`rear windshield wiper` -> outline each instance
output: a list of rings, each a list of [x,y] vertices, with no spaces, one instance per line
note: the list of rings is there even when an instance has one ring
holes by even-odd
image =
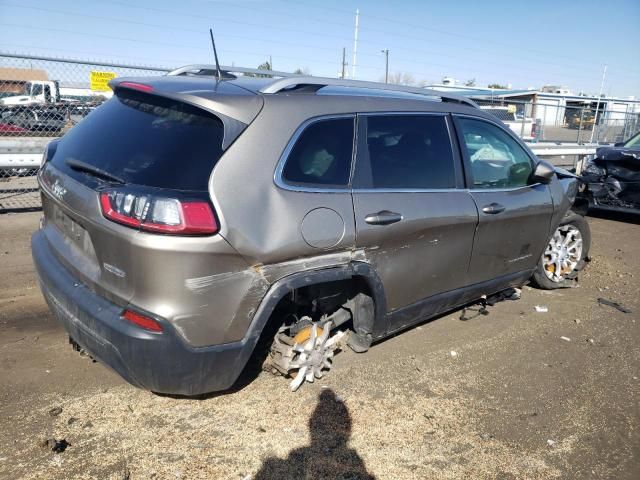
[[[95,166],[79,160],[73,159],[69,159],[65,161],[68,166],[74,170],[86,173],[91,175],[113,183],[124,184],[126,183],[124,179],[103,170]]]

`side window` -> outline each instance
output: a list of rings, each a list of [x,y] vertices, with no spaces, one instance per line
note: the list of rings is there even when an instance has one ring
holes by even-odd
[[[367,118],[367,144],[370,164],[372,188],[409,189],[432,189],[455,188],[455,168],[451,144],[445,118],[444,116],[416,115],[380,115]]]
[[[329,188],[345,187],[349,184],[354,138],[354,118],[341,118],[335,119],[320,120],[311,124],[302,132],[288,156],[282,174],[282,179],[289,184],[312,187]]]
[[[527,185],[533,169],[532,161],[524,149],[509,135],[497,126],[484,121],[466,118],[458,118],[467,152],[469,156],[473,181],[473,188],[479,189],[484,188],[513,188]]]

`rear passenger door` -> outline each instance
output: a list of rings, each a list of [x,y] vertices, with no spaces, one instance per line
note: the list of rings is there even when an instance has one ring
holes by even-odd
[[[388,312],[396,311],[433,295],[465,286],[467,282],[466,274],[471,255],[473,238],[477,220],[477,210],[469,193],[463,187],[462,164],[456,149],[452,149],[450,136],[451,126],[446,114],[368,114],[359,116],[357,160],[353,183],[353,195],[356,229],[356,247],[365,249],[365,254],[384,284]],[[407,324],[414,320],[400,315],[394,317]],[[405,325],[390,325],[389,329],[400,328]]]
[[[475,237],[472,258],[469,268],[469,279],[471,283],[500,279],[507,281],[508,277],[534,268],[547,243],[553,207],[551,195],[547,185],[530,183],[530,177],[535,165],[534,160],[511,134],[496,124],[480,117],[454,116],[465,163],[468,184],[479,213],[479,222]]]

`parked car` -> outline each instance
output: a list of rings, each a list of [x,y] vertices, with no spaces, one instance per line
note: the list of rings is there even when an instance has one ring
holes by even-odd
[[[617,211],[640,213],[640,131],[625,142],[616,143],[614,146],[600,147],[596,150],[596,154],[587,158],[580,171],[584,186],[581,196],[587,200],[592,208]]]
[[[58,134],[65,127],[66,123],[65,115],[53,109],[38,109],[31,107],[19,107],[8,119],[9,123],[17,127],[29,130],[35,132]]]
[[[0,122],[0,134],[11,134],[16,135],[14,134],[24,133],[28,132],[28,130],[24,128],[14,125],[10,123]]]
[[[44,220],[32,239],[33,256],[44,297],[76,346],[111,367],[132,384],[157,392],[192,395],[231,388],[251,357],[265,351],[267,367],[293,377],[292,389],[323,374],[338,346],[364,352],[375,342],[434,316],[525,283],[542,267],[548,244],[573,203],[577,189],[576,176],[541,161],[500,121],[468,100],[448,93],[382,84],[298,76],[279,78],[236,78],[225,73],[222,79],[200,73],[203,67],[185,67],[162,77],[112,80],[114,95],[61,138],[50,143],[38,178],[42,193]]]
[[[508,106],[494,106],[484,105],[479,107],[485,111],[492,114],[499,119],[513,131],[517,135],[524,140],[529,141],[537,138],[535,121],[532,118],[526,117],[522,114],[518,114],[514,105]]]

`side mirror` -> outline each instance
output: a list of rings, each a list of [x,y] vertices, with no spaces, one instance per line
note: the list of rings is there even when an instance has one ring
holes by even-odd
[[[625,142],[616,142],[615,144],[614,142],[614,147],[623,147],[625,144]]]
[[[530,184],[540,183],[542,184],[546,184],[550,183],[553,178],[555,174],[555,168],[549,163],[545,161],[539,161],[536,166],[530,178]]]

